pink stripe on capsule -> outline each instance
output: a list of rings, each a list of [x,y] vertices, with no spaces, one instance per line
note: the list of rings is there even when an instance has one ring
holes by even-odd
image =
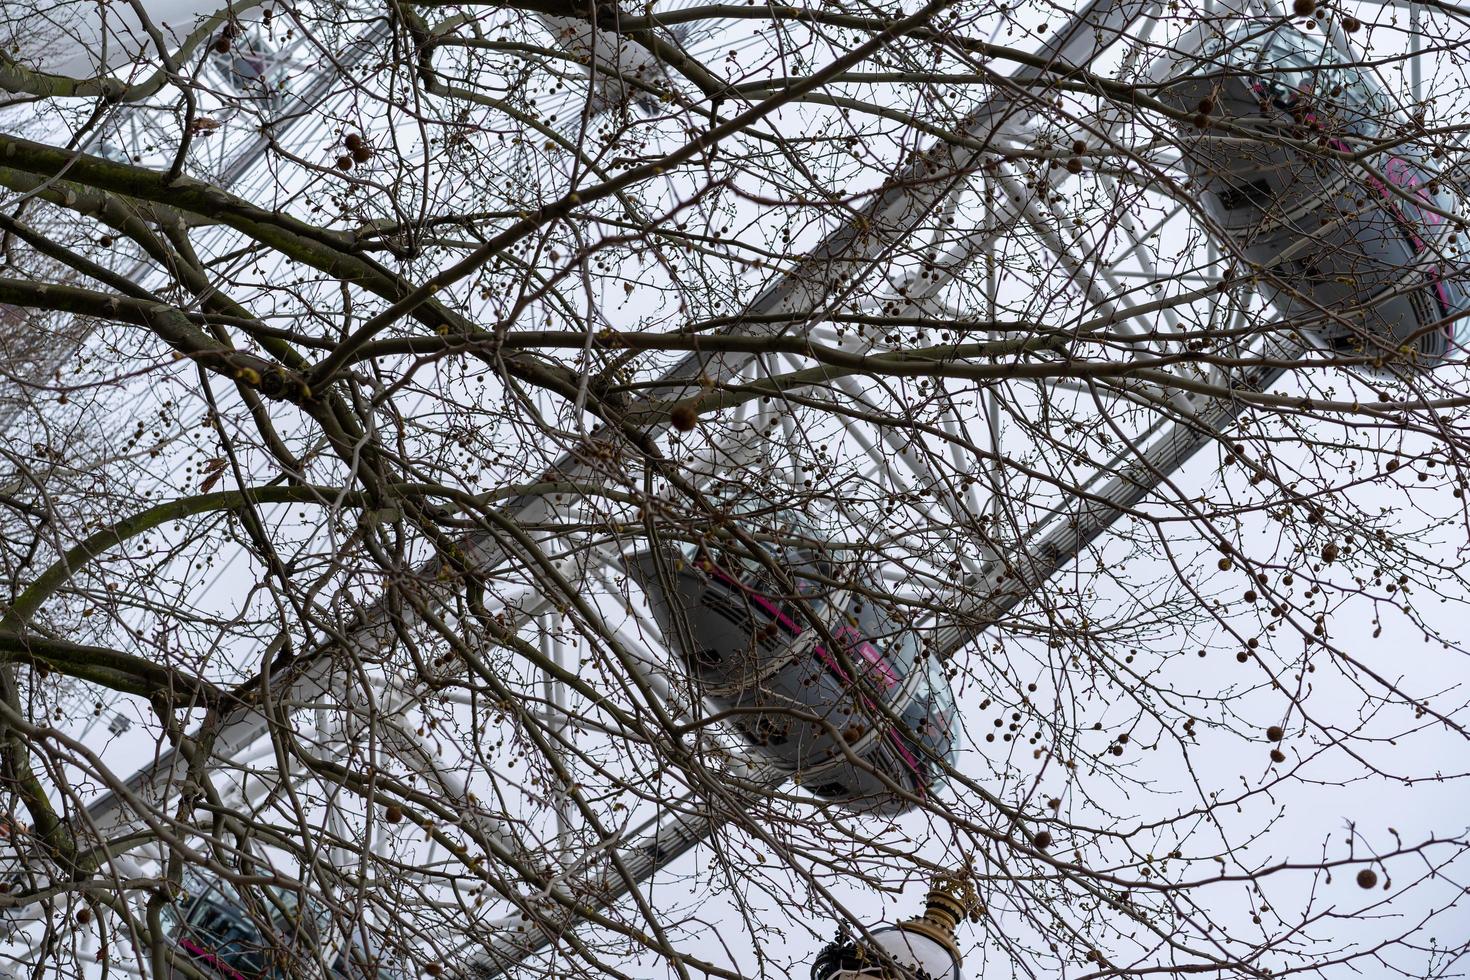
[[[802,628],[774,603],[762,594],[741,584],[713,563],[706,567],[720,581],[740,591],[794,636],[798,636],[803,632]],[[890,729],[886,735],[904,762],[915,776],[915,786],[920,797],[927,797],[921,765],[897,731]],[[886,689],[890,690],[899,683],[896,673],[891,666],[871,644],[864,640],[857,647],[863,658],[883,674]],[[815,651],[825,666],[845,684],[851,681],[824,646],[816,646]],[[836,638],[843,640],[845,631],[860,636],[851,626],[843,626],[833,633]],[[865,697],[863,703],[865,707],[872,707]]]
[[[211,966],[217,968],[236,980],[247,980],[245,975],[222,960],[217,956],[186,937],[181,937],[179,944],[194,957],[203,960]]]

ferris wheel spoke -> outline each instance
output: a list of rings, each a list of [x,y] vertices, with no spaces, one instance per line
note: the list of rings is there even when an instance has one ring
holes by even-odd
[[[1106,259],[1108,266],[1115,269],[1121,267],[1129,260],[1144,255],[1166,227],[1175,222],[1185,213],[1186,206],[1183,202],[1170,199],[1161,216],[1145,229],[1138,231],[1138,224],[1129,219],[1131,226],[1128,237],[1128,244]],[[1146,274],[1146,267],[1141,267]]]
[[[853,426],[848,433],[891,485],[901,488],[903,492],[931,493],[950,519],[945,525],[954,528],[962,528],[971,533],[972,539],[981,548],[978,557],[970,555],[966,549],[954,549],[955,559],[972,574],[979,575],[987,554],[994,552],[987,533],[980,527],[978,519],[983,510],[968,510],[964,505],[963,498],[955,496],[948,485],[922,457],[915,445],[905,440],[896,429],[887,426],[879,427],[879,437],[888,448],[888,452],[871,439],[861,427]],[[861,402],[865,394],[854,379],[843,378],[836,381],[837,386],[850,397]],[[899,474],[891,463],[895,458],[904,466],[911,480]]]
[[[1159,269],[1145,244],[1148,239],[1140,230],[1129,209],[1125,207],[1122,198],[1122,186],[1118,180],[1110,175],[1103,174],[1100,178],[1104,188],[1114,203],[1112,211],[1131,246],[1121,253],[1111,256],[1108,261],[1117,276],[1139,276],[1154,282],[1159,278]],[[1192,274],[1171,274],[1170,278],[1212,283],[1219,280],[1210,277]],[[1118,269],[1129,258],[1136,258],[1141,272],[1133,272]],[[1178,204],[1174,213],[1182,213],[1183,205]]]
[[[1244,409],[1246,403],[1232,398],[1189,395],[1189,412],[1177,421],[1162,417],[1145,435],[1098,470],[1096,477],[1054,511],[1056,517],[1038,522],[1020,541],[1016,553],[993,565],[984,577],[964,584],[968,587],[954,607],[953,621],[940,627],[935,647],[947,657],[1006,612],[1028,598],[1047,578],[1077,555],[1125,513],[1156,490],[1192,456],[1215,439]],[[1235,386],[1241,391],[1261,391],[1286,371],[1274,363],[1292,363],[1306,348],[1300,339],[1273,337],[1257,365],[1241,372]]]
[[[558,890],[570,901],[592,902],[602,909],[619,900],[626,892],[629,880],[643,881],[703,841],[730,819],[722,812],[709,810],[698,795],[693,794],[669,801],[663,812],[626,834],[611,856],[600,860]],[[485,980],[496,977],[554,944],[563,931],[576,923],[574,918],[565,914],[493,936],[490,942],[464,952],[477,976]],[[780,785],[786,774],[756,771],[744,774],[744,779],[752,788],[752,800],[761,787]],[[607,874],[613,863],[628,870],[627,876]],[[737,808],[741,801],[736,797],[729,805]]]
[[[945,435],[951,465],[956,473],[968,473],[971,468],[971,461],[966,457],[963,431],[967,427],[956,399],[948,388],[941,388],[944,404],[939,423]],[[969,514],[977,516],[985,514],[988,509],[981,503],[976,481],[965,480],[961,490],[964,500],[962,509]],[[1001,461],[1000,448],[1000,433],[990,425],[987,412],[987,434],[990,438],[991,467],[983,467],[989,470]],[[994,393],[988,390],[982,400],[987,400]]]
[[[560,677],[548,670],[542,670],[543,695],[549,716],[546,723],[549,737],[556,741],[562,738],[569,722],[569,692]],[[573,846],[571,828],[570,801],[568,797],[569,787],[563,784],[555,787],[555,848],[552,856],[557,866],[565,866]],[[548,624],[543,623],[537,631],[542,656],[559,671],[565,669],[567,660],[561,643],[557,642],[552,635]]]
[[[998,201],[992,200],[992,189],[998,184],[995,175],[982,171],[977,175],[959,183],[947,197],[934,221],[929,248],[942,250],[926,258],[921,267],[911,271],[890,297],[875,297],[867,303],[875,308],[887,308],[896,312],[911,313],[937,302],[937,294],[954,278],[994,245],[997,239],[1012,230],[1022,218],[1025,206],[1041,192],[1022,189],[1018,196],[1002,194]],[[945,233],[944,228],[952,223],[962,201],[978,191],[987,204],[982,220],[978,225],[958,233]],[[1054,190],[1063,180],[1053,172],[1048,175],[1049,187]],[[1023,124],[1017,120],[1007,131]]]
[[[1147,331],[1141,324],[1136,324],[1128,312],[1136,306],[1131,303],[1119,304],[1113,297],[1129,295],[1130,290],[1112,274],[1111,269],[1088,263],[1071,244],[1065,241],[1055,229],[1059,215],[1054,212],[1043,213],[1033,200],[1026,200],[1024,192],[1012,173],[1002,172],[999,181],[1007,197],[1014,201],[1025,202],[1021,210],[1023,218],[1043,244],[1061,263],[1073,283],[1087,298],[1094,316],[1105,318],[1127,332],[1141,334]]]

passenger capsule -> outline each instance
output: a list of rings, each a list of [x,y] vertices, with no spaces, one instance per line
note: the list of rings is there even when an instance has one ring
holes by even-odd
[[[184,874],[182,894],[165,912],[166,929],[181,958],[187,959],[197,972],[230,980],[282,980],[307,975],[315,962],[325,916],[319,914],[302,914],[294,893],[274,888],[265,903],[251,911],[230,882],[192,869]],[[175,969],[171,975],[182,979],[186,973]],[[265,934],[263,923],[269,923],[270,935]]]
[[[798,776],[803,789],[854,811],[900,813],[933,791],[955,751],[956,708],[947,676],[935,658],[921,655],[917,636],[894,619],[872,596],[876,591],[837,582],[839,556],[811,546],[810,530],[800,528],[801,547],[764,548],[761,555],[668,550],[635,558],[633,571],[647,593],[656,620],[703,693],[718,710],[744,709],[733,723],[747,741],[775,763]],[[782,588],[773,569],[780,569],[793,588]],[[887,780],[913,798],[896,794]]]
[[[1282,314],[1336,352],[1381,358],[1385,367],[1425,370],[1464,345],[1470,301],[1464,267],[1452,248],[1457,203],[1443,177],[1423,154],[1401,146],[1366,157],[1367,169],[1334,153],[1355,154],[1378,142],[1399,142],[1394,113],[1372,74],[1317,37],[1291,27],[1246,23],[1202,45],[1163,92],[1164,101],[1193,114],[1194,132],[1181,131],[1182,162],[1203,190],[1199,203],[1246,260],[1263,268],[1262,289]]]

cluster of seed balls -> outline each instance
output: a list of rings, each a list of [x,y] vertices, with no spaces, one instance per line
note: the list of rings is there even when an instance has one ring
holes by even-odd
[[[1328,13],[1326,8],[1317,4],[1316,0],[1293,0],[1293,11],[1296,16],[1313,18],[1317,21],[1324,20]],[[1355,33],[1362,27],[1361,23],[1355,16],[1344,16],[1339,23],[1345,33]],[[1309,20],[1306,26],[1310,29],[1316,26],[1316,21]]]
[[[373,149],[365,143],[361,135],[354,133],[347,133],[343,140],[343,146],[347,152],[337,157],[335,165],[338,170],[346,172],[352,169],[355,163],[365,163],[373,157]]]

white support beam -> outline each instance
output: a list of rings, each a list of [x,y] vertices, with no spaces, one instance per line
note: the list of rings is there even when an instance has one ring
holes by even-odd
[[[1074,494],[1047,520],[1021,541],[1016,553],[990,563],[985,575],[963,582],[969,598],[952,609],[953,621],[938,628],[935,647],[941,657],[950,657],[1045,585],[1046,581],[1129,511],[1153,493],[1202,448],[1215,441],[1246,408],[1246,403],[1232,396],[1213,397],[1179,393],[1174,403],[1184,409],[1178,421],[1162,421],[1098,471],[1100,475]],[[1259,356],[1260,365],[1241,371],[1232,385],[1234,391],[1259,393],[1287,371],[1267,364],[1297,361],[1307,349],[1300,341],[1272,336]]]

